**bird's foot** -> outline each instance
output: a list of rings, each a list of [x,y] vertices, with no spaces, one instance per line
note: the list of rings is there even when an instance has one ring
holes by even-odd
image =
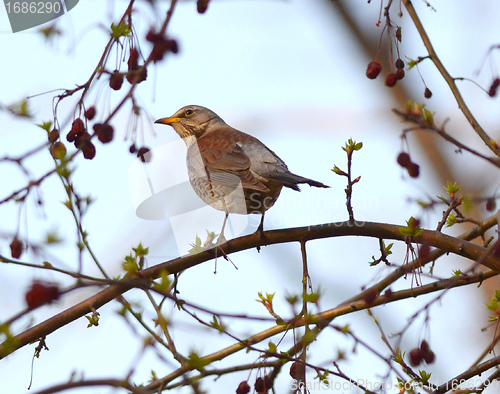
[[[255,234],[257,234],[259,237],[262,243],[265,244],[268,240],[268,239],[264,232],[263,228],[264,227],[260,225],[256,231]],[[261,245],[257,246],[257,251],[260,252],[260,246]]]

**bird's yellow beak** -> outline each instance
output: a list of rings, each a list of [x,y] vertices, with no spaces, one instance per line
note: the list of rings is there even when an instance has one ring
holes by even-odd
[[[178,117],[169,117],[165,118],[161,118],[155,121],[154,123],[170,125],[170,124],[179,122],[180,120],[180,118]]]

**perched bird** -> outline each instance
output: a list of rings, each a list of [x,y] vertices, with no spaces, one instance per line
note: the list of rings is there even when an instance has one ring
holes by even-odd
[[[271,150],[255,137],[230,127],[214,112],[204,107],[193,105],[189,105],[178,110],[173,116],[156,120],[155,123],[170,125],[185,142],[187,146],[187,166],[190,182],[197,195],[207,204],[218,210],[225,211],[226,215],[218,242],[225,240],[223,233],[229,213],[246,214],[263,214],[258,230],[262,235],[263,227],[264,213],[275,204],[283,186],[300,192],[299,184],[306,183],[312,186],[324,188],[330,187],[320,182],[297,175],[289,171],[285,163]]]

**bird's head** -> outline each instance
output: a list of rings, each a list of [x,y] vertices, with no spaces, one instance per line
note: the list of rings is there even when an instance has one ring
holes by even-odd
[[[179,136],[184,139],[184,140],[188,146],[192,144],[197,139],[201,137],[205,132],[209,132],[211,129],[226,125],[224,121],[214,112],[204,107],[195,105],[189,105],[178,110],[175,114],[170,117],[162,118],[155,121],[155,123],[168,125],[172,126]]]

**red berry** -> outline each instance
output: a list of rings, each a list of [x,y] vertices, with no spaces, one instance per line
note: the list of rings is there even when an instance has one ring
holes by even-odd
[[[375,79],[380,73],[382,69],[382,66],[380,62],[375,61],[371,61],[368,65],[366,72],[366,76],[370,79]]]
[[[406,168],[412,163],[410,158],[409,154],[405,152],[400,152],[397,158],[397,163],[402,167]]]
[[[143,66],[142,66],[138,68],[138,69],[127,72],[126,77],[127,81],[131,84],[135,83],[139,83],[147,79],[147,68]]]
[[[299,361],[296,361],[291,365],[290,370],[290,376],[294,379],[298,381],[303,381],[305,377],[305,364]]]
[[[405,71],[402,69],[398,69],[395,74],[396,75],[396,79],[399,80],[403,79],[405,76]]]
[[[49,143],[54,143],[59,138],[60,134],[58,129],[54,129],[50,131],[48,135],[48,139]]]
[[[250,391],[251,390],[249,385],[247,381],[241,381],[236,391],[236,394],[248,394]]]
[[[497,89],[500,85],[500,78],[496,78],[491,85],[488,93],[490,97],[494,97],[496,94]]]
[[[120,90],[123,83],[123,74],[122,74],[117,70],[115,70],[111,76],[110,78],[109,85],[113,90]]]
[[[397,79],[396,75],[397,74],[391,73],[387,75],[385,83],[386,86],[391,87],[395,86],[397,82]]]
[[[67,135],[66,138],[68,142],[74,142],[77,138],[79,136],[85,133],[86,129],[82,119],[78,118],[73,121],[72,126],[70,131]]]
[[[410,364],[414,367],[415,367],[421,364],[422,360],[423,360],[424,354],[423,350],[419,348],[415,348],[410,351],[409,356],[410,360]]]
[[[145,147],[141,147],[137,152],[137,157],[139,157],[140,158],[142,162],[149,162],[151,159],[151,153],[149,148]]]
[[[420,349],[421,349],[425,352],[430,350],[430,348],[426,340],[424,340],[421,342]]]
[[[23,243],[15,236],[10,245],[11,255],[11,257],[15,259],[19,259],[22,254],[23,250]]]
[[[395,63],[396,69],[401,70],[399,69],[404,69],[405,65],[404,61],[401,60],[403,59],[398,58]]]
[[[137,49],[135,48],[131,48],[130,51],[128,62],[127,61],[129,71],[137,70],[139,68],[138,63],[139,54]]]
[[[426,87],[425,91],[424,92],[424,97],[428,99],[432,97],[432,91],[428,88]]]
[[[95,146],[90,142],[89,142],[81,149],[85,159],[91,160],[92,159],[95,157],[96,151]]]
[[[424,352],[423,358],[426,363],[426,364],[430,364],[434,362],[435,360],[435,354],[433,351],[429,350],[429,351]]]
[[[112,126],[108,124],[103,124],[102,127],[98,128],[97,135],[100,142],[104,143],[108,143],[112,141],[114,133],[114,130]]]
[[[486,202],[486,210],[490,212],[494,211],[496,208],[496,202],[495,198],[491,197],[493,198],[489,198]]]
[[[415,163],[411,163],[407,168],[408,173],[410,177],[415,178],[417,178],[419,175],[419,165]]]
[[[259,393],[265,393],[264,388],[264,380],[260,377],[258,378],[257,378],[255,383],[254,386],[256,392]]]
[[[90,143],[91,137],[91,136],[89,133],[85,132],[77,137],[74,143],[76,148],[79,149],[83,149],[86,145]]]
[[[146,36],[146,40],[150,42],[155,43],[161,38],[161,35],[157,34],[152,27],[148,32]]]
[[[35,281],[32,285],[30,289],[25,296],[28,308],[32,309],[45,304],[48,304],[55,300],[59,299],[60,295],[59,289],[57,286]]]
[[[427,242],[425,242],[421,244],[418,250],[418,255],[419,259],[423,260],[427,258],[429,256],[430,250],[430,244]]]
[[[92,120],[95,116],[96,114],[96,110],[94,106],[90,106],[84,113],[84,115],[88,120]]]
[[[202,14],[205,13],[208,7],[209,0],[198,0],[197,3],[197,9],[198,13]]]

